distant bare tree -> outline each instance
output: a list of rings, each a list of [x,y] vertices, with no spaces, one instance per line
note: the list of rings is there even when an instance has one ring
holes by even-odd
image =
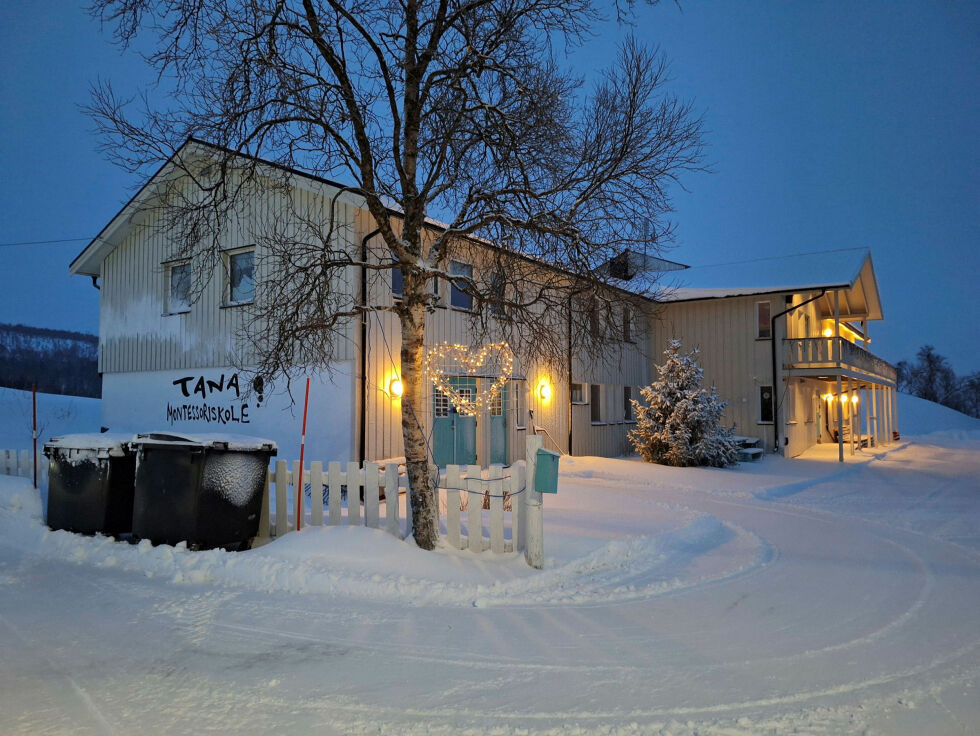
[[[587,334],[581,327],[616,296],[600,266],[639,240],[650,222],[664,240],[669,234],[669,190],[681,172],[700,167],[702,126],[688,105],[665,93],[666,66],[661,55],[627,40],[613,66],[590,88],[559,62],[562,44],[579,44],[602,19],[603,8],[591,0],[253,0],[95,0],[93,11],[126,47],[144,32],[157,40],[146,60],[157,72],[168,103],[158,108],[147,94],[133,115],[107,82],[95,87],[91,109],[102,128],[109,156],[134,172],[167,160],[191,134],[227,148],[208,166],[174,161],[195,184],[193,191],[176,187],[159,204],[184,256],[193,257],[203,275],[217,262],[221,236],[242,200],[276,188],[291,211],[269,216],[257,238],[278,261],[276,281],[257,287],[252,338],[266,375],[290,375],[298,365],[328,366],[341,325],[367,311],[385,308],[397,314],[401,328],[402,428],[410,483],[415,538],[420,547],[431,549],[438,538],[425,438],[414,411],[423,404],[423,343],[435,279],[450,280],[474,298],[474,326],[493,324],[517,344],[533,340],[536,351],[558,362],[568,354],[564,333]],[[239,153],[350,182],[372,216],[377,231],[372,243],[351,243],[332,212],[310,212],[289,197],[291,178]],[[360,291],[339,287],[335,274],[355,264],[376,272],[400,268],[403,298],[393,307],[367,303]],[[492,242],[501,249],[500,264],[485,275],[449,275],[447,262],[470,237]],[[621,20],[631,16],[630,0],[605,8]],[[578,343],[582,349],[597,349],[603,341],[592,335]],[[426,224],[431,215],[447,223],[436,230]],[[566,330],[570,312],[577,327]]]

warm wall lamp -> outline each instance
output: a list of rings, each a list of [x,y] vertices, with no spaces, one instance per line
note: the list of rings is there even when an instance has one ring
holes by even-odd
[[[550,400],[552,393],[552,387],[546,379],[541,379],[538,386],[538,394],[541,400],[545,402]]]
[[[399,377],[393,376],[389,383],[389,393],[393,396],[397,397],[401,397],[403,393],[403,385]]]

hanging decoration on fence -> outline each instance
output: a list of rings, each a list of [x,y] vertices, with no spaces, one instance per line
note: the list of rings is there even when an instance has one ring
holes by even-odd
[[[460,414],[467,416],[476,416],[484,406],[488,406],[499,393],[512,373],[514,357],[508,342],[500,342],[477,347],[466,345],[443,343],[432,347],[426,355],[426,367],[434,386],[446,396]],[[463,392],[453,385],[452,378],[467,376],[485,378],[481,390],[472,393],[468,390]]]

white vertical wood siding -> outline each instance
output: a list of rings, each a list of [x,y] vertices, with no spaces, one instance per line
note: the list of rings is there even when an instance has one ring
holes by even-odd
[[[167,276],[165,263],[173,258],[176,249],[167,232],[151,219],[136,225],[103,262],[101,280],[99,370],[105,373],[216,367],[250,363],[251,353],[238,337],[246,318],[246,307],[224,307],[223,302],[226,277],[221,259],[207,270],[208,282],[187,313],[167,314]],[[246,212],[226,232],[221,247],[226,250],[254,245],[276,204],[271,197],[257,197]],[[297,207],[313,210],[327,206],[327,199],[322,195],[296,189]],[[257,247],[255,263],[257,290],[271,267],[261,247]],[[338,359],[352,359],[354,350],[349,338],[338,340]],[[352,224],[354,207],[338,202],[338,217]],[[349,273],[338,281],[338,287],[347,288],[354,269],[348,269]],[[351,225],[341,230],[340,239],[349,240],[354,230]]]
[[[736,434],[761,438],[769,451],[773,447],[773,426],[759,422],[761,386],[772,385],[771,340],[757,338],[756,301],[770,301],[772,315],[785,308],[784,295],[767,295],[668,303],[652,322],[654,362],[662,364],[667,341],[672,338],[681,339],[683,353],[700,348],[699,361],[704,371],[705,387],[715,386],[721,398],[728,402],[723,421],[730,427],[734,423]],[[780,346],[785,318],[779,318],[774,336]],[[777,372],[781,366],[781,354],[777,348]]]

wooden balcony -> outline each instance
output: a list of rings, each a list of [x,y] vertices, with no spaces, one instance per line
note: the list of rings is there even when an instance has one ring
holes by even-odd
[[[820,338],[784,339],[784,368],[793,370],[795,374],[805,370],[805,375],[835,377],[839,364],[842,374],[856,378],[876,378],[892,384],[896,382],[897,372],[895,367],[864,349],[842,338],[833,337],[829,338]]]

